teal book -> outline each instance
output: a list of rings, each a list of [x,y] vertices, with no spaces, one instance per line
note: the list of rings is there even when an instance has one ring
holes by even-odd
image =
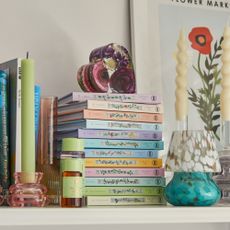
[[[103,148],[110,149],[132,149],[159,150],[163,150],[164,146],[164,142],[162,141],[149,141],[129,140],[117,140],[99,139],[84,139],[84,143],[85,149]]]
[[[35,137],[36,149],[37,151],[38,138],[39,128],[40,112],[40,107],[41,91],[41,87],[39,85],[35,85],[34,90],[34,97],[35,113]]]
[[[108,186],[135,186],[148,186],[146,187],[153,186],[157,186],[164,187],[166,184],[165,178],[163,177],[154,177],[150,178],[85,178],[85,185],[86,187],[97,186],[107,187]]]
[[[3,193],[4,194],[6,194],[8,190],[10,183],[9,160],[9,120],[8,99],[8,74],[0,69],[0,186]]]
[[[14,181],[14,177],[13,179],[14,172],[20,172],[21,170],[21,69],[21,59],[17,58],[0,64],[0,70],[6,71],[8,73],[9,85],[9,130],[10,136],[9,141],[10,163],[10,172],[11,180],[12,184]]]

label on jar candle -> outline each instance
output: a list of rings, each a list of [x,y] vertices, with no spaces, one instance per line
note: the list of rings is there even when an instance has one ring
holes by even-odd
[[[63,198],[82,198],[83,196],[83,178],[81,177],[63,177],[63,188],[62,190],[63,194]]]

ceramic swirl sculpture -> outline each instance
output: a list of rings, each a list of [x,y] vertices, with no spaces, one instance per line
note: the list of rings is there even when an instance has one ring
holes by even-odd
[[[132,61],[127,49],[124,47],[114,43],[109,44],[95,49],[90,53],[89,58],[90,63],[80,67],[77,74],[77,80],[82,90],[86,92],[101,92],[124,93],[136,93],[136,85],[135,76],[133,68]]]

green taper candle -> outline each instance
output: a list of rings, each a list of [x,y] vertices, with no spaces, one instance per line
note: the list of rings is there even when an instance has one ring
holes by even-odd
[[[21,122],[22,120],[21,127],[21,139],[22,143],[21,144],[22,172],[35,172],[35,132],[34,109],[34,61],[28,58],[21,61]]]

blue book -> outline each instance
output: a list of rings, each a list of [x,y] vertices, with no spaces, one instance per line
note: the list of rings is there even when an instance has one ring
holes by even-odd
[[[14,178],[13,176],[15,172],[20,172],[21,170],[21,59],[14,59],[0,64],[0,70],[1,70],[5,71],[8,75],[9,85],[9,112],[10,110],[9,117],[9,130],[10,134],[9,139],[10,165],[11,183],[14,183]]]
[[[67,131],[80,128],[95,129],[102,129],[121,130],[138,130],[145,131],[143,130],[150,131],[162,131],[162,124],[156,123],[133,122],[114,121],[96,120],[95,120],[76,120],[78,121],[64,122],[59,122],[58,125],[57,131]]]
[[[158,158],[158,151],[156,150],[134,150],[126,149],[128,150],[118,149],[86,149],[84,150],[85,154],[85,157],[88,158],[98,158],[100,157],[105,158],[109,157],[107,158]]]
[[[164,187],[166,182],[164,177],[154,177],[150,178],[85,178],[85,185],[86,187],[95,186],[104,186],[102,187],[111,186],[157,186]]]
[[[8,76],[7,71],[4,71],[0,70],[0,186],[3,192],[3,194],[6,194],[10,183],[9,159],[10,157],[9,154],[9,122],[8,99],[9,95],[8,88]]]
[[[85,149],[90,148],[95,148],[118,149],[136,149],[155,150],[162,150],[164,146],[164,142],[162,141],[148,141],[128,140],[119,140],[99,139],[84,139],[84,143]]]
[[[39,85],[35,85],[34,92],[35,108],[35,142],[37,147],[38,139],[39,128],[40,112],[40,103],[41,93],[41,89]]]

